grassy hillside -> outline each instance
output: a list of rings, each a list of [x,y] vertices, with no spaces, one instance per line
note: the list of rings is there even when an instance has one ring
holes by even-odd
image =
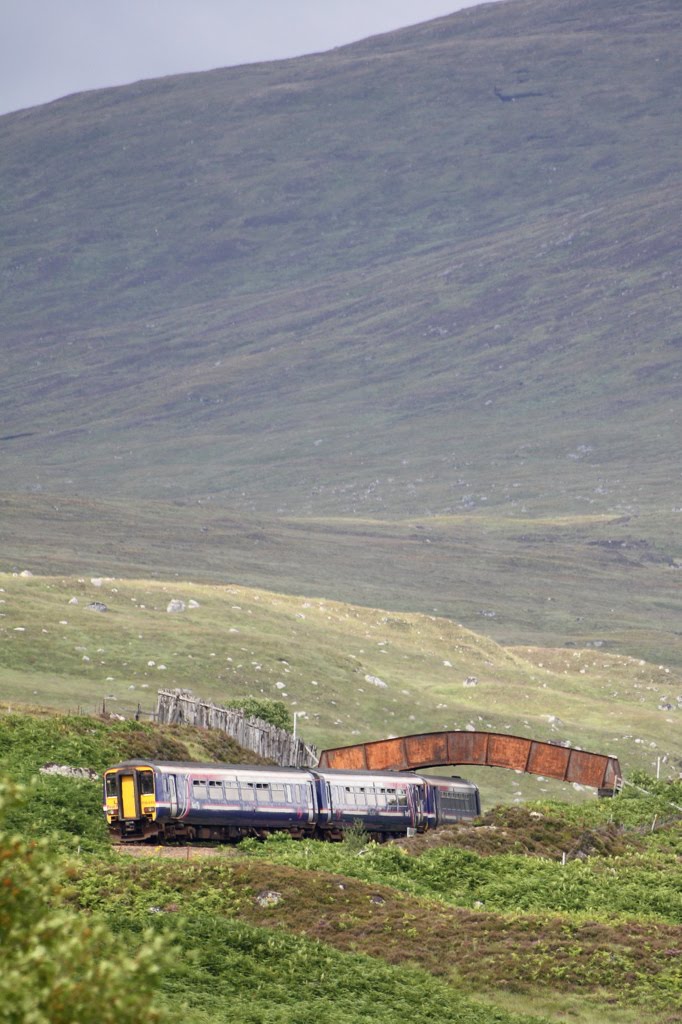
[[[458,516],[411,518],[402,521],[361,518],[308,519],[240,518],[208,503],[123,503],[54,496],[0,495],[0,540],[7,555],[1,568],[68,575],[146,577],[238,584],[389,609],[443,615],[501,643],[557,647],[598,645],[615,652],[682,667],[679,582],[682,551],[676,517],[663,513],[633,517],[606,515],[506,516],[480,509]]]
[[[679,22],[676,0],[601,1],[517,0],[475,9],[318,56],[167,79],[85,94],[0,119],[1,165],[7,238],[3,253],[4,386],[3,481],[14,490],[153,499],[210,497],[240,514],[425,515],[494,507],[513,514],[667,511],[678,504],[680,306],[677,297]]]
[[[527,647],[506,648],[443,617],[391,612],[234,586],[107,579],[94,584],[90,578],[28,577],[1,575],[0,684],[4,701],[30,701],[62,709],[95,711],[102,707],[131,717],[139,703],[145,713],[154,710],[158,687],[183,687],[218,703],[249,695],[282,700],[298,718],[300,734],[322,747],[415,732],[470,727],[554,740],[618,756],[627,775],[637,767],[652,771],[661,757],[664,773],[680,771],[678,698],[682,683],[678,669],[612,653],[603,647],[550,649]],[[498,799],[572,791],[564,784],[487,769],[465,771],[481,785],[486,806]],[[171,615],[165,610],[173,597],[198,605]],[[106,613],[89,610],[92,601],[106,605]]]
[[[37,913],[48,914],[61,907],[60,927],[67,933],[73,912],[96,929],[102,923],[114,939],[104,948],[125,949],[128,959],[160,937],[167,951],[159,961],[154,1002],[163,1024],[185,1019],[211,1024],[234,1018],[254,1024],[282,1024],[330,1018],[352,1024],[371,1018],[387,1024],[406,1012],[418,1024],[558,1024],[568,1016],[578,1024],[678,1024],[682,980],[677,952],[682,941],[680,786],[639,779],[649,789],[579,807],[547,802],[528,808],[499,807],[479,820],[396,844],[364,845],[362,835],[338,845],[274,837],[264,843],[248,840],[235,848],[111,848],[101,820],[100,783],[43,775],[21,803],[0,783],[0,875],[11,878],[15,900],[33,872],[32,903],[39,899],[47,878],[60,881]],[[220,756],[220,738],[185,728],[169,730],[133,723],[106,723],[86,717],[22,713],[0,714],[0,776],[24,784],[46,759],[100,770],[113,759],[153,752],[169,756]],[[19,848],[6,831],[47,840],[11,872]],[[36,983],[33,961],[19,961],[22,981]],[[130,991],[143,996],[152,975],[146,970]],[[16,964],[11,945],[1,945],[0,961]],[[3,923],[12,918],[13,904],[4,900]],[[78,855],[65,860],[62,851],[78,847]]]
[[[0,437],[2,569],[29,567],[35,572],[223,581],[401,611],[437,613],[502,643],[557,647],[605,642],[611,652],[682,666],[679,624],[679,345],[682,329],[675,225],[679,222],[679,14],[676,1],[508,0],[313,57],[178,77],[89,93],[0,118],[0,164],[5,232],[0,279],[3,426]]]

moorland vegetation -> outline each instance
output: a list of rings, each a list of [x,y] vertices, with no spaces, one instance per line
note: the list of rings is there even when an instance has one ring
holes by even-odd
[[[377,846],[357,832],[342,844],[296,842],[278,834],[263,843],[247,840],[236,847],[163,848],[111,846],[101,811],[101,782],[39,773],[44,756],[98,773],[114,759],[131,756],[245,756],[225,748],[226,738],[183,727],[167,728],[26,710],[0,715],[1,820],[0,825],[0,923],[2,959],[0,1021],[47,1020],[61,1024],[138,1020],[217,1022],[230,1019],[259,1024],[313,1020],[332,1015],[347,1024],[369,1019],[390,1022],[406,1012],[417,1022],[447,1021],[456,1024],[547,1024],[572,1019],[579,1023],[672,1024],[680,1020],[682,921],[680,787],[641,776],[623,796],[578,807],[544,801],[520,808],[498,807],[481,819],[401,843]]]

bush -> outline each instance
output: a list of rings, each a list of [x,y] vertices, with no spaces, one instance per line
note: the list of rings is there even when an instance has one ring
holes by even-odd
[[[229,702],[226,707],[242,710],[245,715],[259,718],[273,725],[291,732],[293,728],[293,720],[287,706],[281,702],[265,698],[246,697]]]
[[[25,788],[0,778],[0,1024],[136,1024],[160,1019],[153,1005],[156,976],[159,970],[160,941],[149,934],[136,952],[123,948],[105,925],[91,917],[75,914],[64,906],[59,893],[64,874],[59,862],[51,859],[45,846],[11,834],[5,830],[6,815],[27,796]]]

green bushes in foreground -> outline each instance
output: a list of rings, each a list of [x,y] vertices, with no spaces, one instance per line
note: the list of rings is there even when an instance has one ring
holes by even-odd
[[[516,1015],[475,1003],[444,982],[417,968],[392,966],[367,955],[341,953],[317,941],[224,919],[197,917],[182,920],[174,929],[179,954],[174,967],[163,979],[163,994],[172,1006],[185,1000],[184,1017],[196,1024],[231,1021],[241,1024],[313,1024],[333,1020],[335,1024],[389,1024],[408,1019],[414,1024],[542,1024],[541,1018]]]
[[[115,865],[92,859],[87,872],[73,872],[46,846],[29,841],[4,829],[7,813],[27,795],[23,787],[3,779],[0,783],[0,1024],[133,1024],[190,1020],[195,1024],[311,1024],[332,1019],[340,1024],[390,1024],[408,1013],[415,1024],[543,1024],[538,1018],[520,1017],[476,1004],[422,970],[391,966],[366,956],[338,953],[321,943],[228,920],[222,915],[231,909],[233,894],[222,886],[230,874],[219,861],[204,890],[184,900],[176,875],[193,869],[169,863],[155,888],[138,885],[133,872],[116,872]],[[64,903],[63,892],[79,892],[81,912],[77,913]],[[176,899],[183,900],[182,913],[166,913],[157,905]],[[98,912],[87,913],[88,904]]]
[[[161,943],[149,933],[133,952],[121,945],[104,923],[75,913],[64,906],[59,895],[64,872],[44,847],[27,841],[4,830],[6,811],[26,796],[20,787],[5,781],[0,782],[0,1024],[136,1024],[160,1020],[153,1000]]]
[[[650,854],[629,858],[593,858],[565,863],[512,854],[484,856],[451,846],[438,847],[413,858],[399,846],[370,844],[360,855],[343,844],[333,845],[310,841],[297,842],[279,834],[262,843],[245,839],[239,850],[247,855],[297,867],[334,872],[464,907],[477,907],[500,912],[569,913],[611,917],[616,915],[655,919],[682,925],[682,873],[675,855]]]

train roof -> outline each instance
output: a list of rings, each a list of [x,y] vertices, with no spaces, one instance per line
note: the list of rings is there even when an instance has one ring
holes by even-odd
[[[469,781],[458,776],[438,776],[392,769],[372,770],[361,770],[322,768],[297,768],[293,766],[238,764],[207,762],[185,762],[148,759],[133,759],[112,766],[106,771],[114,771],[124,768],[144,767],[171,772],[174,770],[213,773],[235,772],[249,774],[296,777],[311,780],[315,777],[332,782],[336,780],[348,784],[361,784],[370,780],[386,784],[426,782],[430,784],[440,784],[461,785],[469,788],[473,786]]]
[[[108,768],[107,771],[114,771],[122,768],[145,767],[171,771],[175,769],[198,771],[233,771],[257,773],[310,775],[310,770],[303,768],[298,768],[290,766],[239,764],[208,762],[185,762],[151,759],[138,759],[121,762]]]

